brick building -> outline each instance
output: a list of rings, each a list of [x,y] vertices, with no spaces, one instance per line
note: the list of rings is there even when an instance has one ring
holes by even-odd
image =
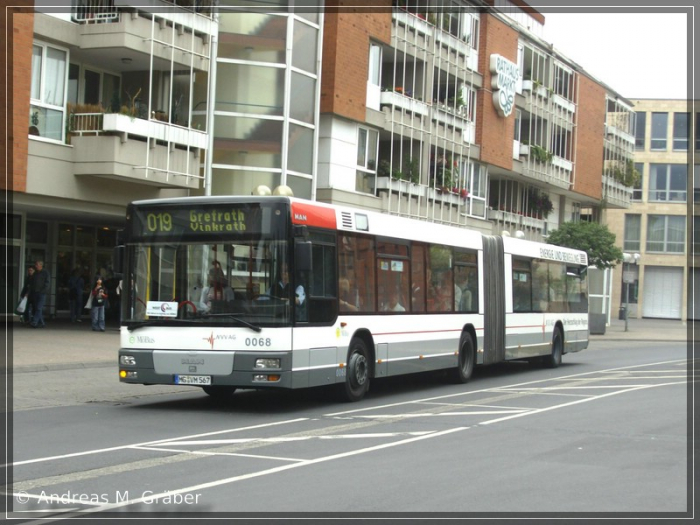
[[[48,314],[66,312],[68,274],[77,267],[89,278],[98,272],[111,276],[111,253],[128,201],[180,195],[250,194],[257,186],[290,186],[298,197],[340,203],[488,232],[521,232],[526,238],[541,239],[565,220],[600,220],[602,209],[628,209],[633,190],[615,175],[632,158],[635,126],[633,103],[585,71],[541,36],[546,17],[519,0],[497,9],[492,2],[455,1],[449,10],[433,0],[393,3],[383,0],[359,8],[357,2],[325,2],[323,10],[250,5],[244,12],[229,1],[154,0],[147,8],[138,3],[91,0],[71,9],[8,9],[12,24],[13,126],[7,141],[13,164],[6,181],[13,203],[6,240],[13,280],[7,297],[16,298],[25,266],[42,257],[54,279]],[[605,294],[593,292],[591,305],[600,310]]]

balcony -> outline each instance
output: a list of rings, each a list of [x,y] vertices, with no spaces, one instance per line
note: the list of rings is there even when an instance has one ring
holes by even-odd
[[[121,1],[93,0],[90,6],[75,8],[70,19],[78,25],[80,59],[85,61],[103,64],[107,68],[118,70],[124,68],[118,61],[125,53],[115,55],[114,50],[124,49],[135,52],[127,55],[138,69],[149,70],[148,58],[152,53],[155,60],[154,69],[160,69],[160,60],[170,62],[171,58],[180,66],[188,67],[192,64],[196,70],[209,70],[209,44],[211,37],[217,33],[217,23],[207,15],[196,13],[160,0],[138,3],[138,8],[131,6],[135,2]]]
[[[427,20],[417,15],[401,9],[395,9],[392,14],[392,18],[395,24],[425,38],[432,37],[437,30],[433,25],[427,22]]]
[[[153,120],[148,120],[117,114],[92,113],[88,114],[73,114],[69,141],[74,149],[75,175],[87,175],[132,181],[162,187],[199,188],[201,153],[207,147],[207,135],[203,132]]]
[[[396,179],[387,177],[377,177],[376,182],[376,191],[389,191],[401,195],[408,195],[414,197],[421,198],[425,196],[425,191],[426,187],[409,181]]]
[[[419,100],[395,91],[383,91],[380,95],[380,108],[385,106],[402,109],[407,112],[422,116],[428,116],[429,112],[429,105]]]
[[[606,138],[609,140],[619,140],[626,144],[627,146],[634,147],[635,139],[633,135],[624,131],[618,127],[612,124],[605,124],[605,128]]]
[[[633,188],[625,185],[618,181],[612,176],[604,174],[602,178],[603,190],[603,197],[607,205],[612,208],[622,209],[626,209],[630,207],[633,190]]]

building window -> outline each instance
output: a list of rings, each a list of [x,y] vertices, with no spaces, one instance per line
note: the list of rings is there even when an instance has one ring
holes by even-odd
[[[694,201],[696,203],[700,203],[700,165],[696,164],[694,167],[694,185],[693,183]]]
[[[366,193],[372,193],[375,186],[375,181],[377,165],[378,135],[378,131],[360,127],[358,131],[357,161],[356,180],[356,191]]]
[[[667,112],[655,112],[652,113],[651,134],[651,150],[667,150],[668,114]]]
[[[643,178],[644,163],[634,163],[635,170],[640,174],[636,181],[633,187],[632,200],[637,201],[641,201],[643,193],[643,184],[644,176]]]
[[[649,202],[686,202],[687,196],[687,166],[684,164],[650,164],[649,191]]]
[[[685,112],[673,113],[673,150],[682,151],[688,151],[689,130],[688,126],[689,120],[689,113]]]
[[[646,112],[636,113],[635,140],[635,148],[641,150],[645,149],[645,141],[646,119]]]
[[[29,134],[59,141],[63,141],[68,56],[67,50],[61,49],[41,43],[35,42],[33,47],[31,79],[29,129]]]
[[[547,60],[546,56],[533,48],[526,46],[524,52],[523,80],[531,80],[545,86],[548,85],[548,73]]]
[[[552,129],[552,151],[553,155],[560,157],[564,159],[571,160],[571,152],[572,132],[562,127],[553,124]]]
[[[368,80],[372,85],[379,86],[381,85],[381,71],[382,49],[379,45],[372,43],[370,44],[369,65],[369,73]]]
[[[554,93],[559,95],[569,100],[573,100],[573,71],[560,65],[562,64],[555,63],[554,70]]]
[[[572,202],[571,205],[571,222],[577,222],[581,221],[581,203],[576,202]]]
[[[466,86],[462,86],[461,90],[462,92],[462,107],[457,109],[464,117],[465,115],[469,122],[475,122],[476,118],[476,110],[477,106],[476,101],[476,90],[471,87]]]
[[[683,254],[684,250],[686,216],[658,215],[648,215],[646,250],[648,252],[673,253]]]
[[[641,239],[641,215],[637,214],[625,214],[623,250],[628,251],[633,251],[637,252],[640,251]]]
[[[696,150],[700,150],[700,132],[697,130],[700,130],[700,113],[699,111],[696,115],[695,137],[695,148]]]

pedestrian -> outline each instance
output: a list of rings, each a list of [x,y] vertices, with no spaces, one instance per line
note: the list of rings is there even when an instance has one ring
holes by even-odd
[[[68,281],[69,306],[70,312],[71,322],[82,322],[81,317],[84,282],[80,268],[76,267],[73,271]]]
[[[37,260],[35,264],[35,273],[32,282],[32,296],[31,300],[34,310],[30,326],[33,328],[45,328],[45,323],[43,316],[43,310],[47,295],[50,291],[51,284],[49,271],[45,269],[43,260]]]
[[[27,275],[25,279],[24,285],[20,293],[20,299],[27,297],[27,302],[25,309],[20,318],[23,323],[30,323],[31,321],[33,311],[32,304],[32,283],[35,272],[35,266],[31,266],[27,268]]]
[[[95,285],[94,285],[91,292],[91,314],[92,330],[105,332],[105,305],[108,298],[107,291],[103,284],[101,275],[96,275]]]

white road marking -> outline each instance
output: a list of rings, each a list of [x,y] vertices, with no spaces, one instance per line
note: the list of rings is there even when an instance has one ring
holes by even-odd
[[[513,389],[530,385],[581,378],[590,380],[591,378],[585,376],[594,376],[600,374],[606,374],[621,371],[635,371],[633,369],[671,364],[678,364],[688,362],[684,359],[675,360],[621,367],[587,372],[554,378],[548,378],[530,381],[522,383],[500,387]],[[418,403],[430,402],[467,396],[471,396],[475,394],[494,392],[494,387],[466,392],[458,392],[458,393],[400,402],[371,407],[367,407],[326,414],[325,417],[336,417],[374,410],[390,408]]]
[[[508,415],[479,423],[479,425],[488,425],[593,401],[616,395],[652,388],[686,384],[686,376],[678,377],[683,381],[645,385],[628,385],[620,386],[621,390],[590,396],[573,401],[539,409],[504,409],[500,407],[492,411],[484,411],[418,414],[414,413],[391,415],[358,415],[363,412],[374,411],[384,408],[397,407],[421,403],[433,403],[448,399],[481,393],[510,393],[521,391],[526,394],[541,391],[566,389],[567,387],[554,387],[526,388],[527,386],[556,381],[588,379],[597,381],[609,379],[600,375],[619,373],[633,373],[638,371],[631,369],[647,368],[664,364],[678,364],[686,362],[684,359],[595,371],[556,378],[549,378],[526,382],[496,389],[491,388],[422,399],[363,408],[328,414],[323,417],[345,418],[338,417],[353,414],[349,419],[356,417],[366,418],[377,417],[390,419],[442,415],[477,415],[504,414]],[[295,468],[307,466],[402,445],[466,430],[470,428],[461,426],[438,432],[417,433],[406,439],[308,460],[300,460],[293,463],[259,471],[213,481],[116,503],[112,503],[76,512],[74,515],[107,511],[131,505],[164,498],[178,494],[183,494],[276,473]],[[227,443],[240,442],[236,440],[197,440],[192,438],[199,438],[268,427],[303,421],[308,421],[308,417],[291,420],[184,436],[180,438],[160,440],[36,459],[17,462],[12,465],[21,465],[111,451],[135,448],[155,449],[168,444],[181,445],[198,442],[205,444]],[[277,442],[296,441],[296,438],[276,438]],[[59,519],[64,519],[71,515],[61,514]],[[386,437],[383,432],[372,435]],[[318,436],[330,440],[332,436]],[[648,379],[660,379],[657,375]],[[12,493],[16,498],[20,493]],[[655,372],[646,370],[647,374]],[[258,437],[255,441],[262,441]],[[36,498],[40,496],[28,495]]]
[[[464,427],[458,427],[425,435],[411,437],[397,442],[387,443],[308,460],[302,462],[280,466],[269,469],[199,484],[159,493],[117,503],[112,503],[89,509],[82,510],[75,514],[80,516],[96,512],[104,512],[140,503],[162,499],[175,495],[189,493],[254,478],[277,473],[292,469],[340,459],[415,442],[442,436],[467,429]],[[59,519],[63,520],[75,516],[62,514]],[[35,523],[47,523],[42,520]],[[20,495],[12,493],[14,497]]]
[[[98,449],[40,458],[11,463],[13,466],[17,466],[40,462],[57,460],[88,455],[127,449],[140,446],[156,445],[162,443],[166,443],[173,440],[159,440]],[[295,419],[238,428],[190,435],[177,439],[184,439],[214,435],[258,429],[299,422],[308,420],[308,418],[299,418]],[[10,466],[7,463],[4,467]]]
[[[248,454],[239,453],[217,452],[213,452],[193,450],[180,449],[156,447],[145,447],[137,446],[132,449],[142,450],[157,451],[170,452],[182,454],[204,455],[209,456],[227,456],[244,457],[256,459],[260,459],[284,461],[297,462],[304,461],[307,459],[293,458],[288,458],[276,456],[272,456]]]
[[[655,388],[662,386],[669,386],[683,384],[681,381],[677,383],[670,383],[644,386],[626,389],[599,395],[562,404],[539,409],[535,409],[529,412],[496,419],[479,423],[479,425],[488,425],[505,421],[521,417],[527,415],[534,415],[575,405],[599,400],[604,398],[639,390]]]

